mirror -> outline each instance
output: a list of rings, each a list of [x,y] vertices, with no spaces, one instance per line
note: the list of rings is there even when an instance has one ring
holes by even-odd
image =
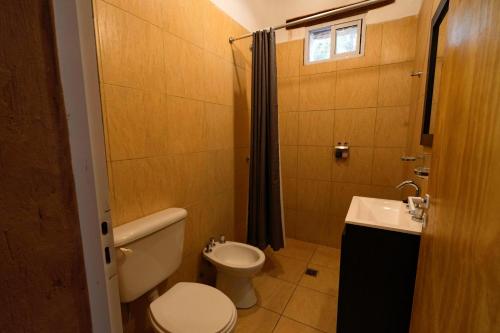
[[[441,72],[443,65],[443,58],[446,45],[446,32],[447,22],[446,15],[448,10],[449,0],[442,0],[437,8],[432,20],[431,33],[429,47],[429,54],[427,76],[424,106],[422,129],[420,144],[424,146],[432,146],[434,130],[437,116],[436,110],[438,105],[439,89],[441,81]]]

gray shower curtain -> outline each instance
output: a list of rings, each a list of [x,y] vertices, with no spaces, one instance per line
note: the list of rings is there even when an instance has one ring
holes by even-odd
[[[263,249],[270,245],[275,251],[284,246],[282,218],[279,148],[278,117],[276,59],[275,34],[274,29],[267,31],[258,31],[253,34],[252,65],[252,79],[251,134],[249,189],[248,220],[248,228],[247,239],[248,243]]]

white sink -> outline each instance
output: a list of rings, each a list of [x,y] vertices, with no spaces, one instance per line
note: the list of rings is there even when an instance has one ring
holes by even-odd
[[[422,223],[413,221],[405,204],[401,201],[381,199],[353,196],[345,222],[351,224],[400,232],[412,234],[420,234],[422,230]]]

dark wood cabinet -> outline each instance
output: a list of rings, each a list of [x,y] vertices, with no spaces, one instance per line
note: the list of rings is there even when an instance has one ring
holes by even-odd
[[[420,239],[419,235],[348,224],[346,224],[342,236],[337,323],[337,333],[407,333],[409,329]]]

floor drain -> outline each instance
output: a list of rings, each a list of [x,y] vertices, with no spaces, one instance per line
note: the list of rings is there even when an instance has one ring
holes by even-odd
[[[318,273],[318,271],[314,269],[310,268],[307,268],[305,272],[305,274],[311,276],[316,277]]]

